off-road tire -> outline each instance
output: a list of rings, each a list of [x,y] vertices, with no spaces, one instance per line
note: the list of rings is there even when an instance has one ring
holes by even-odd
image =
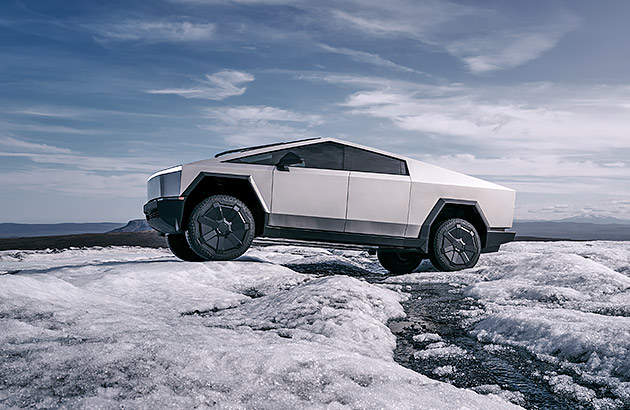
[[[194,262],[198,262],[206,260],[195,253],[190,247],[187,241],[185,234],[166,234],[166,240],[170,250],[177,257],[185,261]]]
[[[392,274],[405,274],[413,272],[418,267],[422,261],[422,254],[416,251],[410,250],[383,250],[379,249],[377,252],[377,257],[382,266]]]
[[[191,249],[198,255],[207,260],[231,260],[240,256],[250,247],[255,235],[255,221],[253,215],[247,206],[240,200],[234,197],[226,195],[215,195],[207,198],[197,205],[190,215],[186,237]]]
[[[474,267],[478,260],[481,252],[481,239],[475,227],[469,222],[463,219],[457,218],[442,221],[430,239],[429,254],[432,265],[441,271],[455,271]]]

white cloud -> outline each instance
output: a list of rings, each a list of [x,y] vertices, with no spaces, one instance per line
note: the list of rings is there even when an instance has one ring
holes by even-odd
[[[398,64],[372,53],[344,48],[333,47],[325,44],[320,44],[320,48],[329,52],[348,56],[356,61],[369,64],[376,66],[393,69],[405,72],[411,72],[429,75],[420,71]]]
[[[171,42],[202,41],[211,39],[216,31],[216,25],[212,23],[193,23],[187,20],[177,21],[157,21],[135,20],[124,20],[126,21],[108,24],[98,24],[86,25],[87,28],[97,33],[97,40],[101,42],[114,41],[136,41],[159,42]]]
[[[544,53],[554,47],[563,35],[575,28],[576,24],[575,19],[568,19],[564,22],[561,21],[548,27],[540,28],[540,32],[533,32],[510,30],[485,34],[477,37],[466,37],[444,44],[445,49],[454,56],[460,58],[473,73],[481,73],[512,68],[521,65],[537,58]]]
[[[428,1],[421,3],[403,0],[393,0],[389,2],[375,2],[361,3],[361,7],[344,9],[337,8],[330,11],[331,16],[349,27],[369,35],[407,38],[426,44],[441,48],[463,62],[471,72],[479,74],[490,71],[509,69],[535,59],[555,46],[565,34],[577,27],[578,23],[577,18],[565,12],[551,14],[546,18],[533,24],[501,13],[498,8],[493,10],[482,7],[458,4],[445,1]]]
[[[244,94],[247,89],[246,84],[254,80],[254,75],[244,72],[229,70],[225,70],[212,74],[205,75],[205,79],[196,80],[196,85],[189,88],[178,88],[150,90],[146,92],[153,94],[172,94],[181,96],[185,98],[192,98],[214,100],[222,100],[234,96],[238,96]]]
[[[106,197],[110,198],[114,195],[120,198],[143,198],[146,194],[146,184],[147,174],[126,172],[122,174],[112,175],[102,175],[94,172],[72,169],[46,168],[42,167],[35,170],[19,170],[0,173],[0,185],[3,190],[25,190],[50,193],[61,193],[75,196]]]
[[[618,102],[630,98],[630,92],[600,86],[592,87],[572,87],[570,91],[561,86],[533,84],[509,87],[463,87],[459,85],[434,87],[423,85],[416,87],[410,83],[400,84],[390,83],[377,89],[359,91],[350,95],[342,105],[349,108],[354,114],[386,119],[402,130],[421,132],[429,136],[442,137],[462,143],[473,143],[492,151],[503,150],[552,151],[556,150],[586,153],[606,151],[613,149],[630,149],[627,131],[630,127],[630,117],[626,108],[620,108]],[[600,104],[585,104],[584,99],[589,97]]]
[[[430,47],[450,54],[461,61],[467,69],[476,74],[513,68],[533,60],[554,47],[564,35],[579,26],[577,17],[557,7],[550,7],[546,13],[538,13],[536,21],[528,20],[528,16],[514,15],[514,8],[499,4],[489,7],[471,2],[466,3],[441,0],[390,0],[386,2],[375,0],[334,0],[315,2],[292,0],[232,0],[231,2],[253,7],[269,7],[285,5],[299,10],[297,18],[303,27],[305,22],[322,30],[341,34],[351,38],[358,32],[365,36],[383,38],[409,40],[417,43],[418,49]],[[371,53],[343,47],[330,46],[328,51],[346,55],[360,62],[405,71],[414,70]],[[266,39],[288,41],[300,37],[301,41],[311,41],[308,35],[304,38],[309,29],[290,32],[280,31],[273,27],[267,27],[264,31],[258,26],[247,30],[255,30]],[[178,0],[182,2],[215,5],[219,0]]]
[[[209,108],[204,110],[206,117],[214,121],[210,124],[200,126],[204,129],[222,136],[227,144],[233,146],[243,146],[274,142],[281,140],[291,140],[313,136],[311,128],[324,122],[320,115],[299,113],[295,111],[266,106],[233,106]],[[302,128],[297,126],[303,124]]]
[[[519,217],[523,219],[533,218],[538,219],[551,219],[551,220],[577,216],[588,217],[612,217],[624,220],[630,220],[630,199],[613,199],[604,201],[585,203],[564,203],[539,206],[533,205],[525,208],[519,213]]]
[[[75,195],[89,195],[110,196],[114,194],[119,197],[142,197],[146,189],[146,178],[153,172],[164,167],[164,163],[154,158],[148,160],[144,157],[113,157],[86,155],[68,149],[6,136],[0,136],[0,158],[8,158],[28,160],[41,165],[34,168],[20,163],[15,163],[12,170],[0,173],[0,186],[4,192],[10,189],[22,189],[40,192],[54,192]]]
[[[66,148],[54,146],[48,144],[36,143],[21,139],[5,136],[0,136],[0,157],[11,158],[20,158],[27,159],[34,162],[44,164],[53,164],[69,168],[73,168],[81,170],[99,172],[152,172],[165,165],[157,160],[153,159],[148,160],[143,157],[115,157],[95,156],[85,155]]]
[[[52,118],[75,118],[81,115],[78,110],[66,109],[61,109],[45,107],[33,107],[31,108],[26,108],[10,111],[7,112],[11,114],[16,114],[30,116]]]
[[[2,149],[16,152],[25,151],[33,153],[62,154],[70,154],[71,150],[65,148],[57,147],[41,143],[36,143],[18,139],[8,136],[0,136],[0,149]]]
[[[308,124],[310,126],[321,124],[323,121],[321,115],[304,114],[293,111],[267,106],[231,106],[229,107],[216,107],[204,109],[204,112],[207,117],[233,124],[244,121],[255,122],[267,121],[290,122],[300,122]]]
[[[262,144],[306,138],[315,136],[310,131],[300,128],[275,123],[263,122],[252,127],[251,124],[241,123],[236,125],[218,124],[203,126],[201,128],[221,136],[228,146],[250,146]]]

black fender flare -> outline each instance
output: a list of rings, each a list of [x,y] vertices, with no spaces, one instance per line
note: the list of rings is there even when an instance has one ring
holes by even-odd
[[[471,200],[466,200],[447,198],[440,198],[435,204],[422,225],[420,231],[419,237],[421,245],[420,250],[425,253],[428,253],[429,244],[431,232],[431,227],[445,206],[450,205],[461,205],[473,207],[480,217],[485,227],[486,232],[489,230],[490,226],[482,210],[477,201]],[[485,232],[478,232],[482,238],[482,246],[484,246],[483,239],[485,236]]]

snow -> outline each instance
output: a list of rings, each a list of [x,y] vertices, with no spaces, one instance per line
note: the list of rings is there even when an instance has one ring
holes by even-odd
[[[461,286],[463,295],[478,300],[484,307],[477,317],[473,317],[473,333],[481,342],[488,343],[488,352],[510,346],[524,348],[541,359],[555,365],[561,370],[576,376],[547,374],[543,377],[556,392],[568,395],[592,408],[621,408],[630,404],[630,242],[518,242],[504,245],[499,253],[483,255],[475,268],[451,274],[432,272],[430,267],[420,266],[419,272],[395,278],[390,281],[401,283],[440,281]],[[607,386],[618,399],[599,397],[590,385]],[[466,318],[468,312],[460,312],[461,318]]]
[[[377,286],[355,277],[303,275],[283,266],[279,263],[311,263],[315,260],[379,271],[373,258],[358,252],[333,252],[312,248],[273,247],[253,249],[235,262],[186,263],[177,260],[164,250],[122,247],[51,251],[0,252],[0,407],[161,408],[221,408],[240,409],[317,408],[342,409],[375,408],[493,409],[516,408],[496,392],[484,395],[430,379],[400,366],[393,360],[394,336],[386,325],[389,320],[405,315],[400,304],[405,296],[394,286]]]

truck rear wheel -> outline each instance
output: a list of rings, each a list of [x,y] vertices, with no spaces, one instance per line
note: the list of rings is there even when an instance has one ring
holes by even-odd
[[[478,261],[481,251],[481,242],[479,234],[473,225],[469,222],[463,219],[457,218],[453,218],[444,221],[440,224],[431,239],[429,253],[430,259],[434,267],[442,271],[455,271],[473,267]]]
[[[236,198],[228,195],[215,195],[207,198],[197,205],[191,214],[186,235],[189,245],[195,253],[207,260],[231,260],[241,256],[250,246],[255,236],[255,220],[250,210],[243,202]]]
[[[383,267],[393,274],[405,274],[413,272],[418,267],[422,261],[422,254],[416,251],[410,250],[383,250],[379,249],[377,252],[377,256],[379,261]]]

